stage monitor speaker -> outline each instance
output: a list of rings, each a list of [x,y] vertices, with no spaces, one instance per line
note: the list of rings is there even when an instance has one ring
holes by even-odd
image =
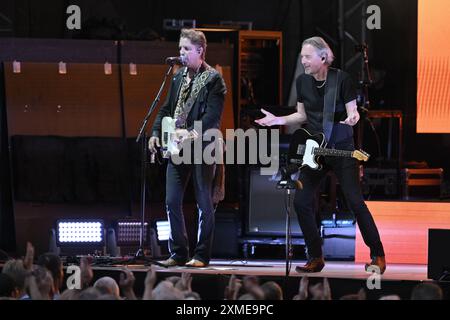
[[[238,219],[237,213],[232,211],[231,212],[227,211],[228,212],[216,212],[215,217],[215,223],[214,236],[212,250],[212,258],[222,258],[231,259],[239,257],[239,245],[238,241],[240,236],[241,236],[240,219]]]
[[[450,246],[450,230],[442,229],[428,229],[428,271],[427,275],[429,279],[441,281],[446,280],[450,277],[450,252],[447,250]]]
[[[254,234],[280,236],[284,236],[286,231],[286,217],[285,204],[287,199],[285,190],[276,189],[278,179],[268,175],[261,175],[259,168],[250,171],[250,175],[248,207],[247,234]],[[291,212],[291,230],[293,236],[302,236],[295,211],[292,205]],[[295,195],[295,191],[291,195],[292,202]]]
[[[355,257],[355,225],[350,225],[346,227],[323,227],[322,231],[323,241],[323,248],[324,258],[327,260],[341,260],[354,261]]]

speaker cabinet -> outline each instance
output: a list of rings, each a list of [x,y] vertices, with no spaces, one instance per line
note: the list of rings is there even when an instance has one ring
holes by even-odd
[[[326,260],[341,260],[354,261],[355,257],[355,227],[356,226],[352,225],[347,227],[324,227],[322,232],[323,242],[323,250],[324,256]]]
[[[444,229],[428,229],[428,269],[427,275],[429,279],[437,280],[441,280],[448,279],[450,274],[450,253],[448,249],[450,246],[450,230]]]
[[[259,168],[250,171],[247,229],[246,232],[250,234],[281,236],[285,235],[286,229],[286,211],[285,209],[287,200],[286,191],[275,188],[278,180],[276,176],[261,175]],[[292,205],[290,214],[291,220],[291,230],[293,236],[302,236],[295,211]],[[292,202],[296,192],[292,192],[290,196]]]
[[[215,223],[214,236],[212,250],[212,258],[223,258],[230,259],[239,257],[239,244],[238,240],[241,235],[240,220],[236,212],[231,211],[227,211],[219,212],[219,211],[215,213]]]

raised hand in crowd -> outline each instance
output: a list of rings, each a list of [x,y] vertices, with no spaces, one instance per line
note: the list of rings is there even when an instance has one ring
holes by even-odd
[[[182,291],[188,292],[192,292],[191,283],[192,285],[192,276],[191,274],[186,272],[187,273],[182,273],[181,278],[176,284],[175,287],[176,288]]]
[[[34,259],[34,252],[35,254],[34,246],[29,242],[27,242],[26,251],[25,257],[24,257],[23,261],[23,265],[26,270],[32,270]]]
[[[255,276],[244,276],[243,281],[244,289],[249,293],[257,300],[264,300],[264,292],[259,284],[259,279]]]
[[[151,265],[151,266],[147,272],[147,274],[144,282],[145,286],[144,294],[142,299],[145,300],[151,300],[152,298],[153,293],[153,289],[156,283],[157,279],[156,273],[156,269],[154,265]]]
[[[242,286],[242,281],[233,274],[230,278],[228,285],[225,289],[225,291],[224,296],[225,300],[237,300],[239,291]]]
[[[124,297],[128,299],[129,300],[135,300],[137,299],[133,288],[134,286],[135,281],[135,277],[133,273],[128,269],[125,268],[121,274],[120,275],[119,285],[122,291]]]
[[[90,285],[94,276],[92,268],[87,258],[86,257],[82,257],[80,261],[80,266],[81,272],[80,270],[81,276],[81,283],[82,289],[88,288]]]
[[[294,296],[293,300],[307,300],[308,298],[308,292],[309,280],[307,276],[303,276],[300,281],[299,287],[298,294]]]
[[[331,291],[328,280],[327,278],[324,278],[322,283],[318,283],[310,287],[309,290],[311,297],[312,300],[332,300],[331,295]]]

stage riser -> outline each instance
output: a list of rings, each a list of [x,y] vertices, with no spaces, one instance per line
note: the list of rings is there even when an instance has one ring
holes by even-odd
[[[366,203],[373,216],[378,227],[385,251],[387,263],[427,264],[428,254],[428,229],[450,229],[450,203],[442,202],[401,202],[367,201]],[[369,250],[363,241],[359,229],[357,229],[356,237],[355,262],[366,262],[369,258]]]

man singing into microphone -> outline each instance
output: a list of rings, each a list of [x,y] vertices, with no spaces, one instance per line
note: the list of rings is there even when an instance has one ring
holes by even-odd
[[[162,118],[168,116],[176,119],[176,129],[175,134],[180,143],[192,135],[194,127],[194,121],[201,121],[202,127],[202,133],[212,128],[219,128],[223,109],[226,90],[225,84],[220,74],[205,62],[205,57],[207,44],[205,35],[200,31],[192,29],[181,29],[179,44],[180,58],[169,58],[165,61],[170,64],[179,63],[184,64],[174,76],[165,102],[160,109],[153,125],[151,138],[149,140],[149,148],[152,153],[156,153],[160,144],[161,126]],[[199,164],[189,163],[176,164],[169,158],[166,177],[166,208],[171,230],[169,241],[170,257],[162,263],[168,266],[178,266],[203,267],[209,264],[210,259],[214,225],[214,210],[212,198],[212,187],[215,170],[215,164],[207,164],[203,162]],[[199,213],[197,242],[191,261],[189,257],[188,239],[182,210],[183,198],[186,187],[191,176]],[[203,148],[208,144],[202,142]]]
[[[287,116],[277,117],[263,109],[265,117],[255,121],[260,125],[265,126],[305,123],[308,130],[312,133],[324,132],[327,142],[327,147],[354,151],[353,128],[360,118],[356,103],[356,91],[348,73],[330,67],[334,57],[329,45],[321,37],[314,37],[305,40],[302,45],[301,54],[301,61],[306,72],[296,79],[297,93],[297,111]],[[324,170],[305,168],[301,170],[299,179],[304,187],[296,192],[294,204],[300,226],[304,236],[309,258],[306,266],[296,267],[296,272],[320,272],[324,266],[324,261],[322,251],[322,240],[318,230],[313,207],[315,195],[321,181],[326,175],[327,171],[331,170],[336,174],[350,208],[355,215],[362,236],[366,245],[370,248],[371,262],[366,264],[366,271],[374,270],[383,273],[386,268],[384,249],[375,223],[371,214],[364,202],[359,183],[359,171],[356,159],[352,158],[329,157],[324,159]],[[378,268],[373,268],[369,269],[370,265]]]

